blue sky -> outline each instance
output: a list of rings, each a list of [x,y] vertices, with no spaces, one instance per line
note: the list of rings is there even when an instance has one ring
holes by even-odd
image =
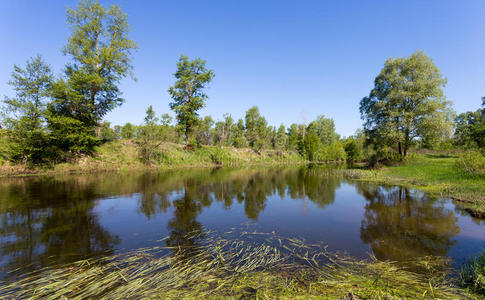
[[[274,125],[307,122],[322,114],[335,120],[337,131],[344,136],[351,135],[362,124],[358,108],[360,99],[367,95],[386,58],[409,55],[416,50],[422,50],[431,57],[448,80],[445,92],[457,112],[477,109],[481,102],[480,97],[485,95],[485,1],[444,1],[262,1],[124,1],[100,1],[106,5],[116,3],[128,14],[132,29],[131,37],[140,46],[133,59],[137,81],[125,80],[120,85],[127,102],[107,115],[106,119],[114,124],[141,123],[147,106],[152,105],[158,114],[169,112],[170,98],[166,90],[172,83],[177,60],[180,54],[203,58],[216,75],[208,90],[209,100],[200,115],[212,115],[217,121],[227,111],[235,118],[243,117],[246,110],[253,105],[259,106],[261,113]],[[24,64],[25,60],[39,52],[59,75],[68,58],[60,54],[69,34],[66,22],[66,7],[76,5],[76,1],[45,1],[1,0],[0,5],[0,96],[13,94],[7,83],[14,64]]]

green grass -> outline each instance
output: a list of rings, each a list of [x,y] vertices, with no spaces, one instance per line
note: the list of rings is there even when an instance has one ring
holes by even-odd
[[[94,156],[83,156],[73,162],[58,164],[49,168],[45,167],[29,168],[25,166],[4,164],[0,169],[0,176],[42,175],[47,174],[86,173],[106,171],[128,171],[150,169],[227,166],[231,167],[253,165],[269,165],[300,164],[306,162],[296,152],[288,151],[265,150],[258,153],[248,148],[240,149],[229,147],[221,148],[217,146],[203,146],[192,151],[186,151],[182,145],[167,143],[161,145],[158,153],[149,166],[145,164],[140,160],[137,145],[131,140],[120,140],[106,143],[96,148]]]
[[[463,265],[460,271],[460,282],[461,286],[467,288],[472,292],[485,296],[485,251],[481,251],[483,252],[469,262]]]
[[[403,185],[429,192],[438,193],[443,196],[447,196],[452,197],[459,206],[477,217],[485,217],[485,178],[467,174],[457,168],[456,164],[458,157],[435,155],[418,155],[408,158],[404,163],[394,166],[385,167],[375,170],[348,170],[342,171],[355,178],[383,183]]]

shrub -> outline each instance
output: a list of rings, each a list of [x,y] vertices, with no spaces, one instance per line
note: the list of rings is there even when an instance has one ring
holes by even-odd
[[[210,157],[213,163],[220,165],[224,165],[224,161],[228,161],[229,159],[228,154],[224,149],[217,147],[215,147],[210,153]]]
[[[481,176],[485,176],[485,158],[483,154],[476,150],[470,150],[461,155],[456,164],[457,168],[461,170],[465,173],[470,175]]]

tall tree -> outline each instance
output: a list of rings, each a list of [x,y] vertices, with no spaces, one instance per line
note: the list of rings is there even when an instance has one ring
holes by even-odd
[[[280,150],[285,149],[287,146],[288,137],[286,133],[286,129],[284,125],[282,124],[281,124],[278,129],[275,136],[274,147],[275,149]]]
[[[181,55],[177,64],[177,70],[174,74],[176,81],[174,85],[167,90],[174,101],[170,103],[170,107],[176,114],[176,118],[185,135],[186,144],[188,147],[191,135],[199,120],[198,111],[203,107],[208,96],[203,92],[214,76],[214,72],[205,67],[206,61],[200,59],[190,60],[187,56]]]
[[[149,106],[147,110],[143,125],[138,127],[136,137],[136,142],[139,148],[140,156],[141,160],[147,165],[151,164],[153,159],[157,153],[159,147],[163,141],[163,127],[157,124],[158,120],[152,107],[153,106]]]
[[[10,143],[13,160],[20,160],[24,162],[35,163],[39,163],[43,161],[45,157],[45,144],[47,136],[45,130],[45,120],[46,100],[49,96],[53,78],[50,67],[42,60],[41,56],[37,55],[27,61],[25,69],[15,65],[12,74],[12,79],[8,82],[12,87],[16,93],[15,97],[6,97],[4,101],[5,123]]]
[[[265,147],[267,134],[267,122],[265,118],[261,116],[259,110],[257,106],[249,108],[246,113],[245,118],[245,122],[246,138],[250,147],[259,150]]]
[[[50,108],[50,118],[51,130],[60,132],[56,137],[66,150],[90,151],[95,142],[93,130],[107,113],[116,107],[122,104],[121,92],[118,87],[119,82],[128,75],[133,77],[131,59],[131,54],[138,46],[128,37],[129,27],[126,16],[116,4],[106,8],[96,1],[86,0],[80,2],[76,9],[68,9],[67,20],[71,28],[71,34],[63,52],[71,57],[72,61],[66,66],[65,77],[58,80],[54,86],[54,100]],[[67,141],[62,133],[71,132],[71,137]]]
[[[326,146],[330,145],[334,143],[339,139],[339,135],[335,132],[335,125],[333,119],[329,118],[325,118],[324,114],[319,116],[317,117],[315,121],[313,121],[316,133],[320,139],[322,144]]]
[[[233,124],[231,131],[232,133],[232,145],[237,148],[242,148],[247,146],[247,140],[245,136],[245,129],[244,122],[241,118],[236,122],[238,123]]]
[[[450,102],[443,96],[443,88],[446,84],[446,80],[431,59],[422,52],[415,52],[410,57],[390,58],[385,62],[384,67],[374,81],[374,87],[368,96],[363,98],[360,103],[360,110],[367,135],[388,145],[397,145],[400,156],[406,156],[409,149],[416,138],[424,138],[428,135],[433,134],[451,132],[453,113],[450,107]]]

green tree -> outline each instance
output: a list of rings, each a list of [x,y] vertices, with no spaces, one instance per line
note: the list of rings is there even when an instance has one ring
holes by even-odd
[[[25,163],[42,163],[46,158],[46,152],[47,134],[45,130],[45,122],[46,100],[49,96],[53,78],[50,68],[42,59],[39,55],[28,60],[24,69],[14,64],[14,70],[12,73],[12,79],[8,82],[13,88],[16,94],[16,97],[6,97],[4,101],[5,124],[11,153],[11,158],[15,161],[22,161]]]
[[[346,153],[347,161],[351,164],[360,159],[362,155],[362,151],[358,142],[352,137],[350,137],[345,144],[344,148]]]
[[[244,121],[240,118],[237,123],[233,124],[232,129],[232,133],[233,137],[232,140],[232,145],[237,148],[242,148],[247,146],[247,140],[245,136],[245,130]]]
[[[101,142],[106,142],[115,140],[117,137],[117,135],[115,131],[110,127],[111,123],[107,121],[101,123],[98,129],[99,135],[98,133],[98,137],[103,141]]]
[[[199,121],[195,130],[196,132],[196,136],[197,146],[200,147],[200,145],[211,145],[212,143],[212,131],[214,123],[214,121],[211,116],[205,116],[200,122]]]
[[[132,75],[131,53],[138,47],[128,36],[129,28],[127,17],[118,6],[113,5],[108,8],[103,7],[97,1],[80,1],[76,9],[68,9],[67,19],[71,29],[71,34],[63,52],[71,57],[72,61],[66,66],[64,78],[60,78],[54,85],[53,92],[54,99],[49,108],[49,125],[55,139],[63,151],[90,152],[97,142],[94,129],[108,112],[122,104],[121,92],[118,87],[119,82],[128,75]]]
[[[130,123],[126,123],[126,124],[122,126],[121,131],[121,137],[124,139],[131,139],[135,137],[135,133],[136,129],[135,126]]]
[[[250,147],[257,150],[260,150],[266,146],[267,130],[267,122],[265,118],[260,115],[258,107],[254,106],[249,109],[246,113],[245,118],[245,127],[246,133],[245,131],[246,138]]]
[[[483,104],[482,103],[483,108],[478,110],[474,112],[466,112],[459,115],[457,117],[455,120],[456,124],[455,136],[455,140],[456,144],[468,147],[478,147],[482,148],[485,147],[485,98],[482,98]]]
[[[287,138],[286,129],[285,127],[282,123],[279,127],[277,133],[276,131],[274,146],[275,149],[280,150],[285,149],[287,146],[288,136]]]
[[[176,117],[178,124],[182,129],[184,133],[187,147],[189,144],[189,139],[199,120],[198,111],[203,107],[208,96],[204,92],[204,90],[213,78],[215,76],[213,72],[205,67],[206,61],[200,59],[190,60],[187,56],[181,55],[177,64],[177,70],[174,74],[176,81],[174,86],[170,87],[168,91],[173,100],[170,104],[170,108],[176,113]]]
[[[397,145],[400,156],[405,156],[416,138],[424,138],[430,135],[446,135],[451,129],[453,113],[450,107],[450,102],[446,100],[443,94],[443,88],[446,84],[446,80],[431,59],[422,52],[415,52],[411,56],[393,59],[389,58],[385,63],[384,67],[374,81],[374,87],[368,96],[363,98],[360,103],[360,110],[362,118],[365,122],[364,127],[368,136],[387,145]]]
[[[113,129],[115,134],[115,139],[120,139],[121,137],[122,127],[119,125],[115,125]]]
[[[313,121],[307,127],[305,135],[303,139],[303,144],[304,156],[310,161],[315,161],[317,158],[317,154],[321,147],[321,142],[319,137],[317,133],[316,125]]]
[[[161,124],[165,126],[170,126],[170,125],[172,122],[172,118],[169,114],[165,113],[161,115]]]
[[[292,150],[298,150],[299,148],[300,142],[302,141],[303,137],[302,133],[297,123],[292,123],[288,129],[288,148]]]
[[[157,124],[158,120],[151,105],[147,110],[143,125],[138,127],[136,137],[136,143],[139,147],[140,157],[143,162],[148,165],[151,164],[158,151],[159,146],[163,143],[163,133],[162,126]]]
[[[328,146],[334,143],[339,139],[339,135],[335,132],[335,125],[333,119],[329,118],[325,118],[325,116],[321,115],[320,114],[315,121],[313,121],[317,135],[318,135],[321,141],[322,145]]]

